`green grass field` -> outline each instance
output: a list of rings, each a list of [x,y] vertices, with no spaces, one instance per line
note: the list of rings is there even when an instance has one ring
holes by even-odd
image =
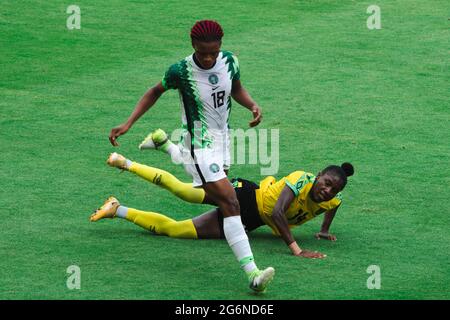
[[[223,2],[211,3],[184,1],[76,1],[81,9],[81,30],[68,30],[66,25],[68,1],[5,1],[0,3],[0,128],[1,168],[0,299],[449,299],[450,212],[447,205],[450,181],[449,160],[449,1],[281,1]],[[113,148],[107,139],[110,129],[126,120],[145,89],[159,81],[169,65],[192,53],[188,32],[196,19],[217,19],[225,30],[222,48],[239,54],[242,82],[265,111],[261,129],[280,129],[280,166],[278,178],[300,168],[315,173],[327,165],[351,161],[357,170],[344,192],[344,202],[330,230],[339,238],[335,243],[313,239],[322,222],[321,217],[292,231],[302,247],[327,253],[325,260],[308,260],[291,256],[283,241],[272,236],[268,226],[251,233],[250,239],[258,266],[274,266],[278,272],[266,296],[253,296],[247,288],[245,278],[225,240],[180,240],[157,236],[124,221],[87,222],[90,213],[112,194],[131,207],[161,212],[178,219],[186,219],[209,209],[204,206],[188,204],[128,173],[120,174],[104,164],[109,153],[116,150],[135,160],[163,168],[188,181],[188,176],[159,152],[141,153],[136,146],[149,131],[161,127],[170,132],[180,126],[179,98],[175,90],[168,93],[120,140],[120,148]],[[230,174],[257,181],[262,177],[258,165],[234,165]],[[234,128],[246,128],[251,116],[247,110],[234,103],[231,123]],[[382,30],[367,29],[367,6],[374,4],[380,5]],[[66,267],[77,264],[81,269],[81,290],[68,290]],[[369,290],[366,285],[369,264],[381,267],[381,290]]]

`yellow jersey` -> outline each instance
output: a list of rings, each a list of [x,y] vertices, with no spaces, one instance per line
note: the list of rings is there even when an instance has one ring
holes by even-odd
[[[262,220],[272,229],[274,234],[280,235],[278,230],[272,219],[272,213],[276,203],[284,187],[287,186],[293,191],[295,198],[285,214],[290,228],[300,225],[325,212],[333,209],[341,205],[342,197],[340,192],[332,199],[328,201],[317,203],[310,198],[309,193],[316,178],[313,174],[302,171],[295,171],[277,182],[275,178],[270,176],[260,182],[260,188],[256,190],[256,198],[259,214]]]

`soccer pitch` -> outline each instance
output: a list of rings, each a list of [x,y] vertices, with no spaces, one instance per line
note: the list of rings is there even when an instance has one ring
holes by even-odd
[[[81,29],[67,29],[69,1],[13,1],[7,0],[0,3],[0,131],[1,165],[0,299],[450,299],[450,214],[447,204],[450,180],[449,161],[450,122],[448,1],[259,1],[210,3],[186,1],[76,1],[81,10]],[[311,260],[292,256],[282,240],[273,236],[267,226],[250,233],[250,242],[258,266],[273,266],[277,273],[265,296],[255,296],[248,291],[246,279],[225,240],[185,240],[156,236],[128,222],[115,220],[90,223],[88,217],[111,194],[130,207],[164,213],[175,219],[187,219],[205,211],[210,207],[185,203],[166,192],[128,173],[120,173],[104,164],[109,153],[117,151],[137,161],[165,169],[186,181],[191,181],[182,168],[171,163],[165,154],[154,151],[142,152],[136,147],[148,132],[160,127],[170,132],[180,127],[179,93],[171,90],[119,140],[120,147],[113,148],[107,139],[111,128],[125,121],[144,92],[161,79],[168,66],[193,53],[188,32],[196,20],[215,19],[225,28],[222,49],[232,51],[239,56],[242,83],[263,109],[264,119],[258,128],[280,130],[278,179],[298,169],[316,173],[328,165],[351,161],[356,169],[343,193],[344,200],[331,228],[337,243],[313,238],[322,223],[321,217],[292,230],[301,247],[326,253],[327,259]],[[259,164],[238,164],[231,167],[230,175],[258,181],[262,178]],[[230,126],[247,129],[252,114],[234,102]],[[81,289],[69,290],[67,267],[75,265],[81,269]],[[380,7],[381,29],[368,29],[369,5]],[[379,266],[381,289],[368,289],[368,266]]]

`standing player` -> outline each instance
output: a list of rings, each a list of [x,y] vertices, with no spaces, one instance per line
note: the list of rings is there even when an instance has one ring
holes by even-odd
[[[195,52],[169,68],[162,80],[144,94],[126,123],[112,129],[109,138],[112,145],[117,146],[117,138],[127,132],[131,127],[159,98],[167,89],[178,89],[182,108],[182,123],[185,130],[181,151],[185,168],[193,177],[193,186],[203,188],[208,197],[217,204],[223,214],[223,229],[225,238],[248,277],[251,289],[262,292],[274,276],[274,269],[270,267],[260,271],[255,264],[248,239],[241,221],[239,203],[234,189],[226,177],[224,165],[229,153],[227,149],[228,120],[231,106],[231,97],[252,112],[254,119],[250,122],[250,126],[256,126],[261,120],[261,110],[241,84],[238,60],[231,52],[220,50],[223,33],[221,26],[215,21],[203,20],[195,23],[190,34],[193,48]],[[179,152],[174,144],[165,144],[168,153]]]

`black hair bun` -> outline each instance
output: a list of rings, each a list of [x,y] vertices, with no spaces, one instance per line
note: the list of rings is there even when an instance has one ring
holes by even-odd
[[[342,170],[345,172],[345,173],[347,177],[350,176],[352,176],[354,173],[354,168],[352,164],[348,162],[346,162],[341,165]]]

